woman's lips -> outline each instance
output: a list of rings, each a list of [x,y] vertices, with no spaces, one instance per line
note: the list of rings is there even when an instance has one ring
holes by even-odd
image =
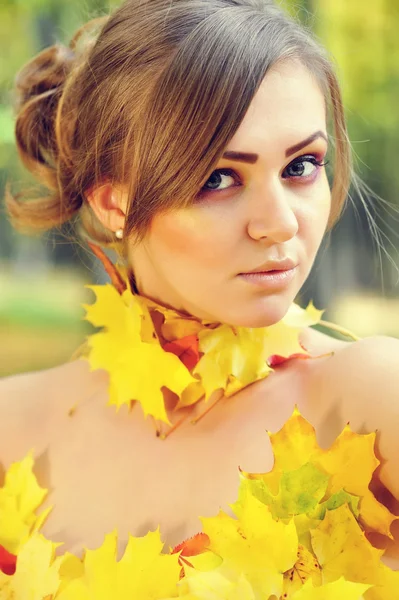
[[[247,273],[242,273],[238,276],[243,280],[254,285],[267,289],[272,289],[286,286],[291,282],[295,275],[297,270],[297,266],[287,270],[274,270],[265,272]]]

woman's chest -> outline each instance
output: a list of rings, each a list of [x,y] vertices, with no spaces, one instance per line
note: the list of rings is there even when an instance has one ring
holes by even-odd
[[[106,397],[91,398],[90,405],[83,406],[59,428],[49,447],[46,460],[41,460],[39,477],[50,490],[45,506],[55,506],[43,529],[44,535],[64,544],[61,550],[80,554],[83,547],[96,548],[103,542],[105,534],[117,529],[122,550],[129,534],[140,536],[160,526],[162,539],[171,547],[202,530],[200,516],[215,516],[220,509],[228,511],[228,505],[236,500],[239,486],[239,469],[249,472],[267,472],[273,467],[273,457],[267,431],[277,431],[290,415],[295,405],[306,406],[309,382],[304,370],[284,367],[261,382],[256,383],[230,398],[220,401],[209,415],[193,426],[188,420],[166,440],[157,439],[151,419],[144,420],[139,407],[134,408],[131,414],[115,413],[114,408],[106,406]]]

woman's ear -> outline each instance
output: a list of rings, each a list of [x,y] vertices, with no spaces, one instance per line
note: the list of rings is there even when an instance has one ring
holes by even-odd
[[[127,193],[121,186],[117,186],[108,182],[103,184],[91,187],[85,193],[86,199],[99,221],[108,229],[114,232],[119,229],[123,229],[125,223],[127,204]]]

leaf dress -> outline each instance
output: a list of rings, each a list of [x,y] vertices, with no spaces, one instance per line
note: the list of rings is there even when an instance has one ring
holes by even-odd
[[[167,600],[180,597],[189,600],[343,600],[399,600],[399,574],[381,563],[383,551],[374,547],[369,540],[370,532],[392,538],[390,528],[396,517],[374,497],[368,486],[379,463],[374,451],[375,434],[358,435],[346,427],[328,450],[318,447],[314,429],[296,409],[280,431],[269,435],[275,458],[273,469],[267,473],[240,473],[240,483],[232,516],[223,511],[213,517],[202,518],[202,532],[173,548],[165,548],[159,528],[141,537],[129,536],[123,556],[117,561],[118,531],[104,531],[104,542],[97,549],[85,551],[81,558],[63,550],[42,535],[41,528],[49,512],[40,508],[47,494],[33,474],[34,461],[31,454],[9,467],[0,494],[0,600]],[[202,321],[159,305],[151,300],[109,285],[89,287],[97,294],[95,303],[86,307],[86,319],[101,330],[89,336],[81,352],[92,370],[101,368],[109,371],[109,404],[118,407],[139,402],[144,412],[165,427],[171,426],[161,388],[166,387],[178,396],[177,410],[209,399],[214,391],[220,389],[228,396],[269,375],[277,365],[286,360],[310,358],[297,337],[302,329],[320,321],[321,314],[311,303],[306,310],[293,304],[283,320],[268,328],[245,328]],[[137,367],[133,378],[129,367],[133,362]]]

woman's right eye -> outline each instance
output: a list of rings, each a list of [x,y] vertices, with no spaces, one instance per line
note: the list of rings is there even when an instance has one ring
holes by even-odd
[[[213,172],[205,184],[202,188],[199,195],[203,195],[209,192],[217,192],[222,191],[231,187],[236,187],[229,185],[229,180],[238,181],[238,177],[232,169],[218,169]]]

